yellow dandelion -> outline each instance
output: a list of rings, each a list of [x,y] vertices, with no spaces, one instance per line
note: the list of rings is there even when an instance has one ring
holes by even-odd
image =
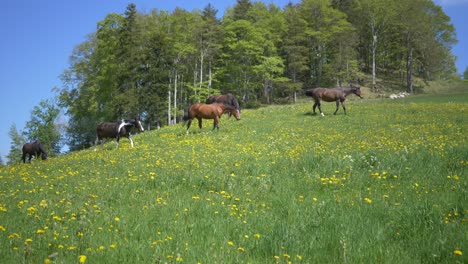
[[[79,258],[79,262],[80,264],[84,264],[86,262],[87,256],[85,255],[80,255]]]
[[[234,242],[230,241],[228,241],[228,245],[230,246],[234,246]]]
[[[35,232],[38,234],[44,234],[45,232],[45,230],[39,229]]]
[[[245,249],[241,247],[239,247],[236,249],[240,252],[245,252]]]
[[[115,217],[114,219],[116,222],[120,221],[120,218],[119,217]]]
[[[44,261],[44,264],[50,264],[51,260],[50,262],[50,259],[46,258]]]
[[[460,255],[461,256],[463,254],[461,250],[459,249],[455,249],[453,253],[456,255]]]
[[[257,233],[258,234],[254,234],[254,238],[259,239],[261,235]]]

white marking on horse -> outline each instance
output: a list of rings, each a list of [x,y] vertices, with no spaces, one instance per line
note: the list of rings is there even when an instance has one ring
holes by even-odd
[[[141,129],[141,130],[139,131],[144,132],[144,129],[140,121],[139,120],[137,121]]]
[[[119,126],[117,132],[118,133],[120,133],[121,129],[125,126],[127,125],[131,125],[132,124],[124,121],[124,120],[120,121],[122,122]]]

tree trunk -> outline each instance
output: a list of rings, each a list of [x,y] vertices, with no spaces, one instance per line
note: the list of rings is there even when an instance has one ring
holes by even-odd
[[[174,115],[173,124],[176,124],[177,122],[177,86],[178,76],[178,72],[176,71],[174,78]]]
[[[171,123],[171,96],[170,85],[169,83],[168,96],[168,124],[170,127]]]
[[[412,77],[413,73],[413,59],[412,52],[413,54],[413,49],[410,42],[410,37],[408,34],[407,39],[408,50],[407,59],[407,92],[409,93],[413,93],[413,85],[412,81],[413,81]]]
[[[209,61],[209,66],[208,64],[209,70],[208,68],[209,73],[207,74],[209,74],[208,89],[208,96],[212,95],[211,94],[212,82],[212,76],[211,61]]]
[[[377,40],[377,35],[375,34],[373,35],[372,48],[372,88],[375,93],[376,87],[376,61],[375,63],[376,58]]]

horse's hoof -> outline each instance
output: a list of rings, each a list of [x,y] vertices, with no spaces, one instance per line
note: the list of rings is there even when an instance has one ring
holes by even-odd
[[[321,112],[321,116],[324,116],[323,112],[322,114]]]

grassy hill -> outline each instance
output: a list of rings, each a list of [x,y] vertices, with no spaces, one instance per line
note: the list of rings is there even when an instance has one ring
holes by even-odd
[[[211,132],[212,120],[205,120],[202,133],[193,123],[188,136],[180,125],[134,135],[135,147],[131,149],[127,140],[123,139],[117,151],[112,141],[97,151],[90,149],[47,160],[0,168],[0,260],[4,263],[328,263],[412,263],[417,262],[468,263],[468,102],[468,94],[437,97],[428,96],[391,100],[349,98],[347,116],[341,110],[333,117],[334,103],[323,103],[324,117],[311,114],[311,100],[297,104],[242,111],[242,121],[222,117],[219,132]]]

